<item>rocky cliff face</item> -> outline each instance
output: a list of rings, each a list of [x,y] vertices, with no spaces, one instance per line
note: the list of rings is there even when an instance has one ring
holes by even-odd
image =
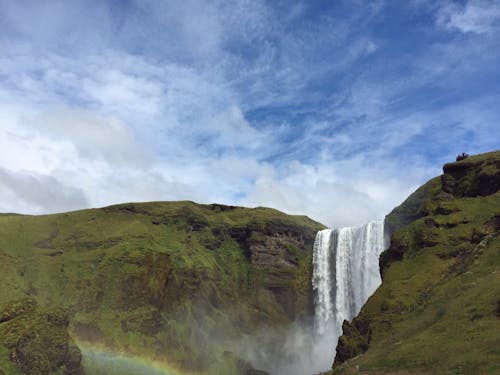
[[[189,202],[159,202],[138,204],[127,204],[55,215],[41,216],[0,215],[0,271],[2,282],[0,296],[0,372],[35,374],[65,373],[78,374],[81,369],[78,349],[72,342],[165,363],[184,370],[212,373],[259,373],[230,353],[239,339],[256,331],[279,330],[298,320],[307,321],[312,312],[310,277],[310,259],[315,233],[323,226],[305,217],[289,216],[275,210],[262,208],[250,209],[217,205],[199,205]],[[18,301],[30,301],[36,308],[23,305]],[[94,365],[84,361],[84,369]]]
[[[497,152],[492,152],[483,155],[465,159],[459,162],[445,164],[443,168],[444,173],[441,177],[443,191],[449,193],[458,198],[465,197],[470,197],[487,196],[495,193],[498,189],[500,178],[499,157]]]
[[[383,279],[382,285],[366,304],[357,318],[343,326],[344,334],[340,340],[332,373],[394,373],[403,369],[420,373],[482,373],[487,374],[500,372],[500,348],[499,344],[500,324],[498,309],[500,302],[500,152],[492,152],[445,165],[443,175],[428,182],[388,215],[386,221],[392,235],[390,248],[382,254],[380,262]]]

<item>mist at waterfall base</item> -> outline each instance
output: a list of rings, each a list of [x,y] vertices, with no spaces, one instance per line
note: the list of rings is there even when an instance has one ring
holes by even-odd
[[[331,369],[338,340],[342,333],[342,325],[344,320],[350,321],[359,313],[360,309],[381,283],[379,268],[379,256],[386,247],[383,221],[373,221],[362,226],[322,230],[317,233],[314,245],[312,262],[313,268],[312,283],[315,309],[314,322],[308,325],[296,324],[286,332],[271,331],[257,332],[239,344],[236,351],[256,368],[266,371],[273,375],[295,375],[314,374]],[[279,345],[275,345],[279,336]]]

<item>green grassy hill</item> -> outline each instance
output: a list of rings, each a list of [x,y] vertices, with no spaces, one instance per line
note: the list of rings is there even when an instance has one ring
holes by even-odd
[[[386,217],[387,228],[393,233],[390,247],[381,257],[383,283],[352,323],[343,323],[344,335],[340,340],[336,362],[332,374],[386,374],[500,374],[500,235],[500,151],[467,158],[462,161],[444,165],[444,175],[429,181]]]
[[[201,205],[190,202],[154,202],[135,204],[127,204],[46,216],[0,214],[0,374],[81,374],[81,348],[97,348],[101,351],[123,354],[183,371],[213,373],[252,373],[251,369],[232,353],[232,342],[259,330],[286,328],[294,321],[310,317],[312,310],[310,279],[310,257],[316,231],[324,226],[305,217],[287,215],[273,209],[263,208],[252,209],[219,205]]]
[[[315,233],[324,226],[305,217],[291,216],[269,208],[252,209],[219,205],[201,205],[190,202],[153,202],[126,204],[54,215],[36,216],[0,214],[0,375],[84,374],[93,375],[136,374],[263,374],[239,358],[238,344],[251,337],[266,337],[261,348],[272,356],[292,323],[300,321],[307,325],[313,313],[311,289],[311,255]],[[500,372],[500,151],[471,157],[462,161],[445,165],[443,176],[430,180],[386,217],[386,226],[392,237],[391,246],[381,257],[383,283],[352,323],[345,323],[333,373],[394,374],[491,374]]]

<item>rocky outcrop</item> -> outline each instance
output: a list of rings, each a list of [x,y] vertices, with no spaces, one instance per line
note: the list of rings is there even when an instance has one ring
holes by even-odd
[[[274,298],[291,321],[312,315],[313,307],[310,288],[310,272],[309,255],[313,245],[317,229],[306,226],[280,222],[278,221],[261,225],[252,222],[243,227],[235,227],[230,229],[230,234],[242,247],[250,262],[252,276],[249,281],[251,288],[265,288]],[[268,308],[265,301],[260,308],[264,310]]]
[[[457,162],[445,164],[443,168],[444,173],[441,177],[443,191],[453,194],[456,197],[467,197],[486,196],[494,193],[500,189],[500,152],[493,152],[470,158],[467,158]]]
[[[393,234],[417,220],[425,217],[425,227],[421,228],[416,239],[416,245],[422,248],[436,245],[436,230],[439,226],[431,216],[436,215],[448,215],[460,210],[452,203],[455,198],[486,196],[496,193],[500,188],[500,152],[493,152],[467,158],[457,162],[445,164],[443,168],[443,175],[433,179],[418,189],[390,213],[385,217],[385,227],[389,236],[392,236],[390,249],[381,255],[381,270],[383,271],[390,262],[396,260],[401,260],[403,254],[409,246],[408,239],[404,232]],[[447,223],[443,226],[455,226],[459,223]]]
[[[336,354],[334,362],[334,366],[342,363],[363,353],[368,349],[371,337],[370,321],[363,316],[358,317],[351,322],[344,321],[342,328],[343,335],[339,339],[336,350]]]
[[[438,177],[431,180],[419,188],[413,193],[399,206],[393,209],[390,214],[387,215],[384,221],[384,226],[387,236],[390,238],[392,234],[416,220],[427,215],[427,205],[431,196],[434,196],[436,190],[440,190],[440,182]]]
[[[10,363],[24,374],[33,375],[44,375],[55,373],[69,375],[76,375],[83,374],[81,363],[81,352],[68,335],[68,326],[69,322],[68,313],[62,309],[47,309],[36,308],[36,303],[30,299],[25,299],[3,304],[0,308],[0,315],[5,318],[0,324],[0,345],[8,350]],[[5,365],[5,360],[0,362],[0,373]],[[9,369],[4,369],[7,374]]]

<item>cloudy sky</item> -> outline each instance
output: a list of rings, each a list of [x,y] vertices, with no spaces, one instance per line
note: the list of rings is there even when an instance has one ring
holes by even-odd
[[[195,1],[191,0],[23,1],[0,0],[0,212],[47,213],[101,206],[128,201],[185,200],[254,206],[271,206],[292,214],[305,214],[330,226],[347,226],[381,218],[418,186],[441,171],[441,166],[461,152],[478,153],[500,148],[500,4],[499,0],[327,1]]]

